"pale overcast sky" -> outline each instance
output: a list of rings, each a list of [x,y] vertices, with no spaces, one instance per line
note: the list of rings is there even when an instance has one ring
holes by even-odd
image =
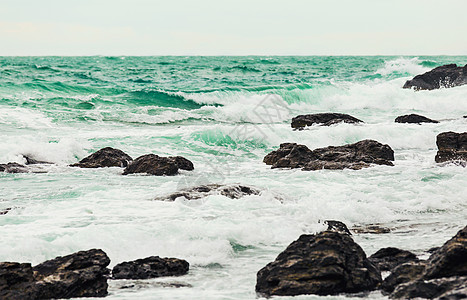
[[[205,0],[192,1],[184,0],[157,1],[137,0],[0,0],[0,55],[405,55],[467,55],[467,0],[290,0],[286,1],[246,0],[225,1]]]

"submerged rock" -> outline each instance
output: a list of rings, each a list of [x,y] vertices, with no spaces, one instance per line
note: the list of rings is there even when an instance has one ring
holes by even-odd
[[[467,277],[457,277],[453,277],[428,280],[418,280],[398,285],[394,292],[389,295],[390,299],[408,299],[421,298],[432,299],[436,298],[451,299],[463,299],[467,298],[466,289],[467,291]]]
[[[410,115],[405,115],[397,117],[395,120],[396,123],[414,123],[418,124],[425,123],[439,123],[439,121],[433,120],[421,115],[415,114],[408,114]]]
[[[310,126],[316,124],[320,124],[323,126],[328,126],[342,122],[347,123],[362,123],[364,122],[354,117],[347,114],[335,113],[320,113],[318,114],[314,114],[300,115],[293,118],[291,123],[291,127],[295,129],[301,129],[307,126]]]
[[[153,154],[148,154],[139,157],[134,160],[129,166],[124,169],[123,175],[138,173],[145,173],[158,176],[167,175],[174,175],[178,174],[178,169],[189,170],[193,170],[194,168],[193,163],[187,159],[183,157],[179,156],[173,157],[161,157],[157,155]]]
[[[237,199],[249,195],[260,195],[260,190],[256,188],[243,185],[230,185],[210,184],[184,189],[166,196],[158,197],[154,200],[169,201],[174,201],[176,198],[183,197],[189,200],[201,199],[210,195],[222,195],[232,199]]]
[[[17,163],[11,162],[10,162],[6,164],[0,164],[0,172],[11,173],[28,173],[29,171],[29,169],[25,166]]]
[[[434,160],[438,163],[453,161],[467,161],[467,132],[462,133],[448,132],[442,132],[437,137],[436,143],[438,147],[438,151]]]
[[[413,88],[416,90],[430,90],[442,88],[447,88],[454,87],[462,85],[467,84],[467,65],[463,67],[459,67],[455,64],[448,64],[436,68],[423,74],[415,76],[412,80],[408,80],[404,85],[403,88]]]
[[[30,156],[24,155],[23,156],[26,161],[26,165],[43,164],[53,164],[53,163],[45,161],[38,160]]]
[[[302,168],[302,170],[337,169],[345,169],[343,168],[358,169],[368,167],[372,164],[387,165],[391,166],[394,159],[394,152],[388,145],[384,145],[374,140],[364,140],[356,143],[342,146],[332,146],[311,150],[304,145],[300,145],[295,143],[287,143],[281,144],[279,149],[270,153],[264,157],[263,162],[268,165],[272,165],[272,168]]]
[[[409,251],[396,248],[392,247],[386,247],[388,248],[383,248],[379,250],[368,258],[370,261],[382,271],[389,271],[397,266],[410,261],[419,261],[416,255]]]
[[[10,211],[11,211],[12,208],[7,208],[3,209],[0,209],[0,215],[4,215],[8,213]]]
[[[185,260],[174,258],[161,258],[157,256],[152,256],[146,258],[133,261],[125,262],[118,264],[112,269],[112,277],[115,279],[146,279],[167,276],[179,276],[187,274],[189,267],[189,263]]]
[[[369,225],[355,226],[351,229],[354,233],[361,234],[384,234],[389,233],[391,232],[391,228],[384,227],[379,225],[371,224]]]
[[[132,160],[132,158],[121,150],[112,148],[110,147],[106,147],[101,149],[94,153],[84,158],[78,163],[69,165],[73,167],[90,168],[111,167],[127,167]]]
[[[326,231],[315,235],[303,235],[296,241],[292,243],[272,262],[267,265],[258,272],[257,277],[256,291],[263,296],[282,295],[296,295],[307,294],[330,295],[342,293],[351,293],[375,289],[381,281],[381,275],[375,266],[367,259],[365,254],[359,245],[355,243],[349,235],[330,231]]]

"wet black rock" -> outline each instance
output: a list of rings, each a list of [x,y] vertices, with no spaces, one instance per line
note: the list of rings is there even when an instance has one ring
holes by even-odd
[[[53,164],[53,163],[45,161],[38,160],[32,157],[33,156],[24,155],[23,156],[26,161],[26,165],[44,164]]]
[[[436,68],[423,74],[415,76],[412,80],[408,80],[404,85],[403,88],[412,88],[416,90],[430,90],[442,88],[449,88],[467,84],[467,65],[463,67],[459,67],[455,64],[448,64]]]
[[[302,170],[339,169],[349,168],[355,170],[371,166],[371,164],[388,165],[392,167],[394,158],[394,152],[388,145],[384,145],[374,140],[364,140],[356,143],[342,146],[332,146],[311,150],[304,145],[300,145],[295,143],[287,143],[281,144],[279,149],[270,153],[264,157],[263,162],[268,165],[272,165],[272,168],[302,168]]]
[[[20,300],[37,299],[37,289],[34,284],[33,270],[32,269],[31,264],[27,263],[5,262],[0,262],[0,299],[9,300]]]
[[[437,137],[436,143],[438,147],[438,151],[436,155],[435,160],[437,163],[448,162],[463,161],[467,161],[467,132],[462,133],[448,132],[442,132]]]
[[[260,195],[260,190],[256,188],[244,185],[233,184],[229,185],[211,184],[202,185],[190,188],[183,189],[179,191],[166,196],[158,197],[154,200],[167,201],[173,201],[179,197],[183,197],[188,200],[193,200],[200,199],[206,197],[210,195],[222,195],[232,199],[238,199],[245,196],[250,195]]]
[[[324,223],[328,226],[326,230],[328,231],[332,231],[337,232],[343,234],[347,234],[351,235],[351,233],[345,223],[344,223],[340,221],[332,220],[325,220]]]
[[[3,209],[0,209],[0,215],[4,215],[8,213],[10,211],[11,211],[12,208],[7,208]]]
[[[161,176],[166,175],[174,175],[178,174],[179,169],[188,170],[193,170],[194,168],[192,162],[185,158],[180,156],[172,157],[161,157],[157,155],[153,154],[148,154],[139,157],[134,160],[130,165],[125,168],[123,175],[138,173],[145,173],[153,175]]]
[[[386,293],[390,293],[400,284],[416,280],[421,278],[426,270],[426,266],[425,262],[419,262],[411,261],[413,262],[404,263],[398,266],[391,270],[391,274],[385,278],[381,285],[381,289]]]
[[[360,246],[354,242],[350,235],[329,231],[313,235],[303,235],[296,241],[292,243],[272,262],[267,265],[258,272],[257,277],[256,291],[262,296],[283,295],[296,295],[307,294],[330,295],[342,293],[351,293],[375,289],[381,281],[381,277],[379,271],[367,258]]]
[[[112,277],[115,279],[146,279],[167,276],[179,276],[187,274],[189,267],[189,263],[185,260],[174,258],[161,258],[157,256],[152,256],[146,258],[133,261],[125,262],[118,264],[112,269]]]
[[[84,158],[78,163],[69,165],[73,167],[90,168],[111,167],[127,167],[132,160],[132,158],[121,150],[112,148],[110,147],[106,147],[101,149],[94,153]]]
[[[410,115],[405,115],[397,117],[395,120],[396,123],[413,123],[417,124],[426,123],[439,123],[439,121],[433,120],[421,115],[415,114],[408,114]]]
[[[463,299],[467,298],[467,294],[464,293],[467,288],[467,277],[462,277],[454,276],[456,277],[443,278],[428,280],[418,280],[398,285],[394,291],[389,297],[392,299],[410,299],[419,298],[432,299],[440,297],[446,299]]]
[[[17,163],[11,162],[10,162],[6,164],[0,164],[0,172],[11,173],[28,173],[29,171],[29,169],[25,166]]]
[[[416,255],[409,251],[396,248],[392,247],[386,247],[388,248],[383,248],[379,250],[368,258],[368,259],[382,271],[389,271],[397,266],[410,261],[419,261]]]
[[[293,118],[291,123],[291,127],[295,129],[302,129],[307,126],[310,126],[316,124],[320,124],[323,126],[328,126],[342,122],[347,123],[362,123],[364,122],[354,117],[347,114],[335,113],[320,113],[318,114],[314,114],[300,115]]]

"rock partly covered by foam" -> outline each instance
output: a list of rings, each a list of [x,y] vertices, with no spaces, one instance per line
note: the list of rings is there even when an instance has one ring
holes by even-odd
[[[358,169],[368,167],[372,164],[387,165],[391,166],[394,159],[394,152],[388,145],[384,145],[374,140],[364,140],[356,143],[342,146],[332,146],[311,150],[304,145],[300,145],[295,143],[287,143],[281,144],[279,149],[270,153],[264,157],[263,162],[275,168],[302,168],[302,170],[337,169],[345,169],[343,168]]]
[[[188,170],[190,171],[194,169],[193,163],[187,159],[183,157],[179,156],[173,157],[163,157],[153,154],[149,154],[138,157],[132,163],[125,168],[123,175],[138,173],[145,173],[158,176],[167,175],[174,175],[178,174],[179,169]]]
[[[17,163],[11,162],[10,162],[6,164],[0,164],[0,172],[11,173],[28,173],[29,171],[29,169],[25,166]]]
[[[173,201],[179,197],[183,197],[188,200],[193,200],[200,199],[206,197],[210,195],[222,195],[232,199],[238,199],[245,196],[250,195],[260,195],[260,190],[256,188],[244,185],[232,184],[228,185],[212,184],[207,184],[189,188],[183,189],[177,192],[170,194],[166,196],[158,197],[154,200],[169,201]]]
[[[106,267],[111,261],[102,250],[96,249],[92,249],[87,251],[82,251],[62,257],[58,257],[40,264],[32,268],[30,264],[8,263],[0,263],[0,299],[49,299],[83,297],[103,297],[107,295],[107,275],[109,271]]]
[[[127,167],[132,160],[132,158],[121,150],[112,148],[110,147],[106,147],[101,149],[94,153],[84,158],[78,163],[69,165],[73,167],[90,168],[111,167]]]
[[[301,129],[307,126],[310,126],[316,124],[320,124],[323,126],[328,126],[342,122],[347,123],[362,123],[364,122],[352,116],[347,114],[335,113],[320,113],[318,114],[314,114],[300,115],[293,118],[291,123],[291,127],[295,129]]]
[[[118,264],[112,269],[112,277],[115,279],[146,279],[167,276],[179,276],[187,274],[189,267],[189,263],[183,259],[171,258],[161,258],[157,256],[152,256],[146,258],[133,261],[125,262]]]
[[[389,271],[399,265],[411,261],[419,261],[415,254],[409,251],[396,248],[392,247],[386,247],[388,248],[383,248],[379,250],[368,258],[368,259],[382,271]]]
[[[396,123],[413,123],[417,124],[426,123],[439,123],[439,121],[433,120],[424,116],[416,114],[408,114],[410,115],[405,115],[397,117],[395,120]]]
[[[282,295],[296,295],[307,294],[330,295],[348,292],[349,293],[371,290],[375,289],[381,281],[381,277],[379,271],[367,258],[360,246],[354,242],[350,235],[329,231],[313,235],[301,235],[297,241],[292,243],[272,262],[267,265],[258,272],[257,277],[256,291],[263,296]]]
[[[442,132],[437,137],[436,143],[438,147],[438,151],[435,160],[438,163],[446,162],[451,161],[467,161],[467,132],[462,133],[448,132]]]
[[[404,85],[403,88],[413,88],[416,90],[430,90],[442,88],[447,88],[454,87],[462,85],[467,84],[467,65],[463,67],[459,67],[455,64],[448,64],[436,68],[423,74],[415,76],[412,80],[408,80]]]

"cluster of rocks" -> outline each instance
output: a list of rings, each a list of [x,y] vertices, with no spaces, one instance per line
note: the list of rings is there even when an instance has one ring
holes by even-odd
[[[330,221],[337,224],[331,223],[326,231],[311,235],[303,235],[293,242],[272,262],[268,264],[257,273],[256,292],[262,296],[292,296],[305,294],[332,295],[344,293],[355,293],[379,289],[393,299],[433,298],[442,299],[456,299],[467,298],[467,226],[461,230],[441,247],[433,251],[428,260],[423,261],[418,259],[415,254],[408,251],[390,247],[381,249],[368,258],[359,245],[354,242],[349,233],[342,229],[342,223],[337,221]],[[381,271],[391,271],[390,275],[383,280],[381,276]]]
[[[116,265],[111,272],[107,267],[111,261],[105,252],[99,249],[85,250],[65,256],[46,261],[33,267],[28,263],[0,262],[0,299],[11,300],[29,300],[86,297],[105,297],[108,293],[108,279],[145,279],[166,276],[179,276],[187,274],[190,264],[185,260],[174,258],[162,258],[154,256],[129,262],[124,262]]]
[[[177,198],[182,197],[188,200],[194,200],[203,198],[212,195],[222,195],[229,198],[234,199],[238,199],[250,195],[258,195],[262,192],[260,190],[254,187],[244,185],[234,184],[227,185],[213,184],[207,184],[194,187],[182,189],[179,191],[168,195],[155,198],[155,200],[164,201],[175,201]]]

